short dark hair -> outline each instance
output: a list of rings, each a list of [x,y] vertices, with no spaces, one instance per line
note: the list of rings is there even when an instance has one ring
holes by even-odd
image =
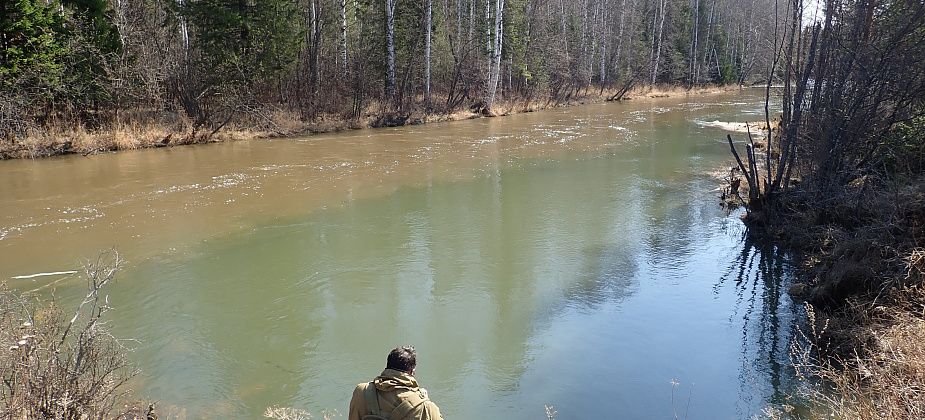
[[[391,350],[387,358],[387,369],[392,369],[401,371],[406,373],[410,373],[416,368],[416,352],[413,346],[402,346]]]

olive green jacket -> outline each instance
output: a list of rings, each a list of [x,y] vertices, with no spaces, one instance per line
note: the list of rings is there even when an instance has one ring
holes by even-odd
[[[358,384],[353,393],[349,409],[348,420],[363,420],[364,416],[376,413],[371,413],[366,397],[368,393],[367,389],[372,383],[375,387],[380,411],[379,415],[392,420],[443,420],[438,407],[428,399],[426,389],[420,388],[414,377],[401,371],[386,368],[379,376],[369,383]],[[400,417],[391,417],[392,413]]]

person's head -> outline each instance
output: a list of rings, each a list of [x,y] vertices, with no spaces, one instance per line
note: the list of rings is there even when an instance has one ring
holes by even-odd
[[[416,366],[416,352],[413,346],[403,346],[392,349],[387,358],[387,364],[386,368],[401,371],[409,374],[413,374]]]

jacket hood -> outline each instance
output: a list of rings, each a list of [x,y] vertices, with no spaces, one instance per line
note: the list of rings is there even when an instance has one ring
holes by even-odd
[[[401,392],[406,390],[411,391],[417,390],[419,386],[415,378],[409,374],[401,371],[386,368],[373,382],[377,389],[385,392],[396,391]]]

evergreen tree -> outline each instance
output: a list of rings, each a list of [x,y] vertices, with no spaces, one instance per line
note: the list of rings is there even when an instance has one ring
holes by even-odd
[[[188,3],[181,13],[185,14],[195,29],[195,46],[199,54],[197,62],[201,75],[217,84],[224,82],[247,85],[269,81],[293,67],[300,43],[302,33],[299,19],[301,11],[293,0],[203,0]]]
[[[60,86],[64,68],[62,57],[68,53],[63,38],[64,29],[63,25],[64,19],[58,12],[57,2],[47,2],[43,0],[13,0],[0,4],[0,83],[3,89],[13,89],[18,86],[28,85],[48,89],[55,89]]]

